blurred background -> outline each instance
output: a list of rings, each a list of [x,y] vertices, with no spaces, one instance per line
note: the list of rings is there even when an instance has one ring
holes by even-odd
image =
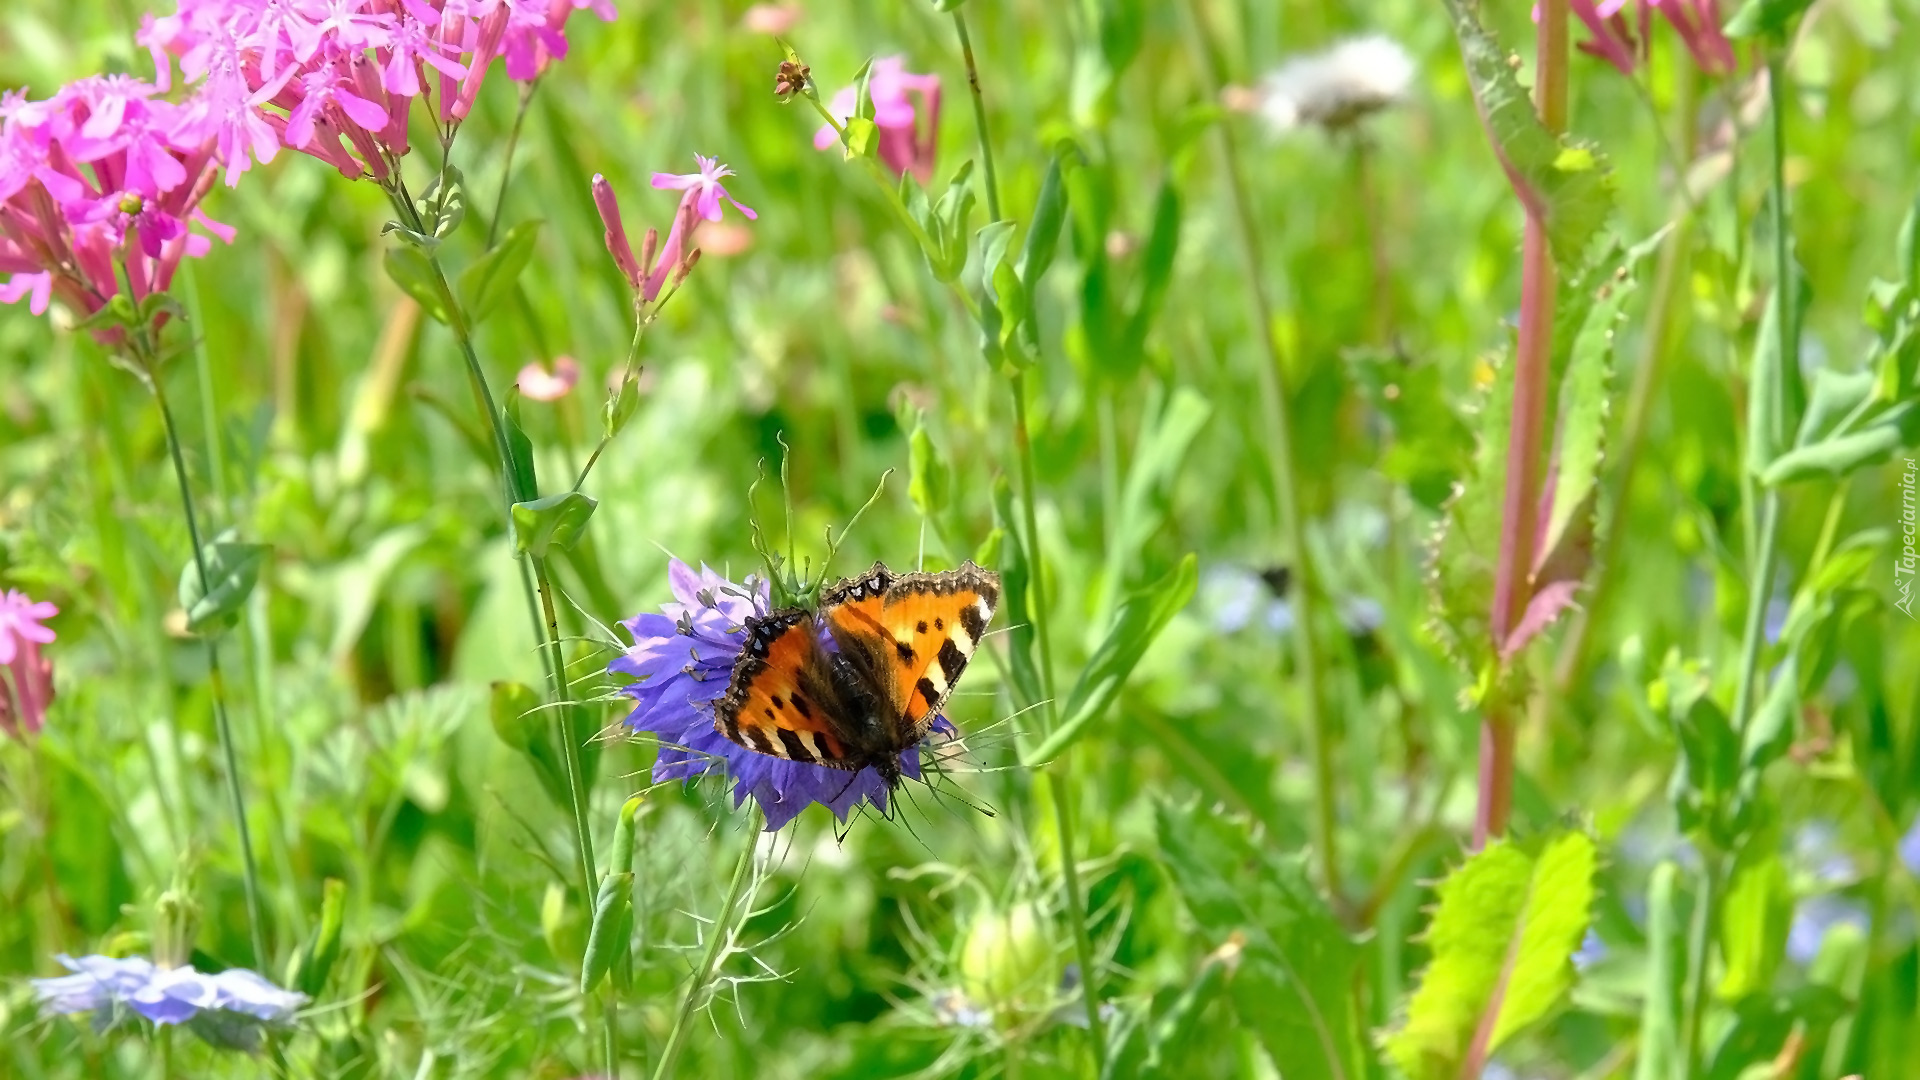
[[[1028,220],[1060,139],[1078,146],[1058,262],[1039,286],[1030,421],[1055,672],[1063,685],[1102,641],[1119,598],[1198,556],[1199,585],[1071,755],[1081,877],[1112,1024],[1179,1016],[1178,1039],[1114,1070],[1173,1076],[1289,1076],[1261,1022],[1219,997],[1172,1009],[1229,939],[1193,912],[1163,867],[1164,814],[1232,817],[1275,859],[1308,845],[1315,792],[1292,652],[1296,600],[1258,392],[1259,332],[1277,341],[1314,564],[1349,926],[1364,937],[1358,1039],[1389,1025],[1428,954],[1417,934],[1472,821],[1477,718],[1427,625],[1426,544],[1473,451],[1473,419],[1519,302],[1521,216],[1480,125],[1445,9],[1423,0],[1365,3],[974,0],[967,7],[1006,217]],[[54,952],[143,952],[153,901],[185,864],[197,868],[201,958],[279,975],[313,927],[325,878],[347,883],[342,957],[293,1046],[298,1076],[578,1076],[597,1067],[591,1010],[574,988],[588,916],[564,872],[572,821],[488,720],[490,683],[540,681],[487,445],[452,338],[386,277],[380,191],[290,150],[205,206],[239,233],[176,279],[196,336],[166,369],[208,525],[271,545],[271,559],[223,653],[275,956],[252,957],[201,648],[185,634],[174,590],[188,547],[158,416],[147,393],[86,336],[17,306],[0,310],[0,585],[57,602],[56,701],[38,741],[0,744],[0,1075],[156,1076],[150,1035],[40,1017],[24,977],[55,974]],[[543,476],[573,475],[598,440],[600,407],[632,333],[625,283],[603,246],[589,179],[610,179],[633,234],[669,225],[677,194],[648,186],[710,154],[734,168],[728,190],[760,215],[702,227],[703,260],[645,340],[639,411],[590,478],[599,507],[586,540],[558,564],[568,634],[588,639],[666,600],[669,555],[739,577],[758,568],[749,519],[781,532],[778,465],[785,440],[799,549],[813,557],[894,470],[834,565],[953,566],[989,540],[997,480],[1017,488],[1006,381],[980,358],[976,328],[860,168],[812,145],[819,115],[772,93],[780,30],[829,96],[874,55],[941,78],[932,190],[979,150],[953,23],[929,1],[815,0],[789,7],[621,1],[616,21],[571,20],[572,52],[540,81],[505,171],[519,88],[491,82],[455,147],[474,213],[444,248],[453,265],[478,256],[498,191],[502,226],[544,220],[518,294],[481,323],[478,350],[498,391],[530,362],[578,361],[570,394],[520,406]],[[1754,62],[1707,80],[1662,25],[1634,78],[1576,52],[1571,125],[1612,159],[1620,237],[1634,243],[1691,214],[1659,381],[1648,390],[1633,477],[1605,474],[1603,555],[1578,617],[1528,654],[1536,706],[1521,726],[1515,828],[1585,821],[1605,852],[1595,918],[1571,1002],[1495,1063],[1524,1077],[1626,1076],[1643,1008],[1648,869],[1683,848],[1665,797],[1677,750],[1653,685],[1691,664],[1724,692],[1746,612],[1742,446],[1746,367],[1768,278],[1752,226],[1769,186]],[[920,793],[895,822],[811,810],[763,852],[754,910],[681,1068],[700,1077],[1090,1076],[1049,788],[1014,753],[1015,708],[995,665],[976,665],[950,714],[974,738],[951,783],[993,815]],[[1892,605],[1892,548],[1805,602],[1836,612],[1790,758],[1767,775],[1790,898],[1777,992],[1841,978],[1845,1017],[1801,1026],[1814,1048],[1779,1076],[1915,1075],[1914,861],[1907,864],[1920,629]],[[1895,237],[1920,187],[1920,43],[1911,0],[1822,0],[1795,41],[1788,179],[1811,296],[1802,364],[1855,365],[1874,337],[1861,312],[1872,279],[1896,276]],[[650,790],[637,827],[635,983],[622,1012],[635,1069],[664,1035],[750,824],[713,779]],[[0,85],[40,96],[93,71],[150,73],[136,5],[10,0],[0,18]],[[1262,78],[1289,57],[1364,32],[1392,37],[1415,65],[1405,97],[1356,128],[1275,127],[1260,111]],[[1900,470],[1879,466],[1787,496],[1776,619],[1784,623],[1815,549],[1866,529],[1898,529]],[[1249,318],[1235,213],[1213,138],[1223,126],[1240,150],[1272,325]],[[651,738],[599,743],[595,828],[650,782]],[[1610,420],[1616,436],[1644,356],[1647,270],[1618,335]],[[180,1075],[260,1075],[264,1061],[180,1042]],[[945,498],[917,506],[907,484],[914,429],[928,437]],[[1507,42],[1530,41],[1525,4],[1494,4],[1486,17]],[[1854,934],[1856,951],[1820,963],[1835,934]],[[423,138],[407,166],[427,176],[436,149]],[[592,709],[596,728],[626,714],[617,700]]]

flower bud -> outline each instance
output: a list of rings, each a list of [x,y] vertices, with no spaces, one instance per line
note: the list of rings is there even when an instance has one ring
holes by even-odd
[[[635,259],[623,223],[618,202],[611,186],[601,174],[595,174],[592,183],[593,197],[603,224],[605,245],[631,286],[638,289],[643,273],[641,266]]]
[[[190,963],[200,915],[200,907],[185,886],[176,881],[175,885],[162,894],[155,903],[152,937],[153,959],[160,968],[188,967]]]
[[[1035,902],[1023,901],[1003,911],[987,908],[974,915],[963,944],[960,968],[963,989],[969,999],[1001,1013],[1042,1003],[1059,978],[1053,947],[1047,935],[1043,912]]]

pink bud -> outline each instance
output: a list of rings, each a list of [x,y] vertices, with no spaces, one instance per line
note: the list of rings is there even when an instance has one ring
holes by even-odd
[[[563,355],[555,358],[551,372],[537,361],[527,364],[518,374],[517,385],[524,396],[532,400],[547,402],[555,401],[567,395],[577,383],[581,373],[580,365],[573,357]]]
[[[632,287],[638,288],[643,275],[640,263],[636,262],[623,224],[617,199],[610,185],[601,174],[595,174],[592,184],[593,197],[604,226],[604,239],[607,249]]]

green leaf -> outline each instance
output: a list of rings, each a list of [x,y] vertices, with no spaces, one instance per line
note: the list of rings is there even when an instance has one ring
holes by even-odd
[[[1686,1069],[1681,1043],[1682,996],[1681,985],[1686,961],[1676,894],[1679,867],[1671,861],[1662,861],[1652,869],[1648,887],[1648,953],[1639,1037],[1639,1053],[1633,1080],[1683,1080]]]
[[[260,570],[271,549],[263,544],[238,542],[236,531],[228,529],[203,547],[198,561],[189,559],[181,573],[178,585],[178,600],[186,616],[188,629],[195,633],[223,630],[237,623],[239,612],[257,582]],[[201,579],[200,562],[205,563],[206,583]]]
[[[951,484],[951,468],[936,448],[923,422],[915,424],[910,438],[909,451],[910,468],[909,495],[922,517],[936,518],[949,504]]]
[[[1724,31],[1729,38],[1740,39],[1762,36],[1784,40],[1791,21],[1811,5],[1812,0],[1748,0],[1725,24]]]
[[[459,288],[469,320],[477,325],[507,301],[520,275],[529,263],[543,222],[537,219],[517,224],[502,237],[497,245],[483,254],[460,275]]]
[[[1387,1054],[1411,1080],[1455,1080],[1474,1051],[1475,1034],[1486,1030],[1470,1075],[1509,1039],[1553,1010],[1576,981],[1571,959],[1589,925],[1598,853],[1591,838],[1580,831],[1557,830],[1527,841],[1496,840],[1470,858],[1435,887],[1438,905],[1426,938],[1433,955],[1410,1002],[1403,1023],[1385,1040]]]
[[[564,765],[553,745],[551,711],[541,708],[541,698],[535,691],[520,682],[493,682],[490,703],[490,719],[496,736],[527,759],[543,789],[557,808],[571,808],[571,796]]]
[[[384,263],[387,274],[402,290],[415,300],[430,317],[445,325],[451,325],[452,321],[450,310],[428,258],[413,247],[397,246],[386,249]]]
[[[319,998],[330,973],[338,958],[345,903],[345,883],[339,879],[329,878],[324,880],[320,918],[308,939],[290,960],[285,986],[313,998]]]
[[[1167,522],[1173,486],[1196,438],[1213,415],[1213,406],[1202,394],[1184,385],[1178,388],[1163,408],[1150,402],[1146,431],[1139,439],[1118,506],[1107,511],[1116,516],[1111,540],[1107,546],[1105,566],[1092,630],[1102,626],[1117,594],[1125,584],[1147,542]]]
[[[1036,642],[1032,612],[1035,590],[1022,529],[1014,508],[1010,484],[1004,476],[995,478],[992,497],[997,527],[987,541],[1000,537],[1000,551],[996,558],[982,561],[980,565],[993,566],[1000,572],[1005,598],[1009,668],[1008,675],[1021,706],[1031,706],[1043,701],[1042,682],[1035,659]]]
[[[1138,358],[1144,351],[1146,339],[1161,312],[1170,283],[1180,236],[1182,209],[1179,190],[1170,176],[1162,182],[1156,197],[1153,220],[1142,255],[1139,294],[1134,303],[1122,341],[1122,349],[1129,358]]]
[[[1788,876],[1777,849],[1779,837],[1767,828],[1750,837],[1742,848],[1729,879],[1718,930],[1724,968],[1717,994],[1728,1001],[1768,992],[1784,954],[1795,902]]]
[[[1785,754],[1791,745],[1799,712],[1798,656],[1790,654],[1771,679],[1767,694],[1753,714],[1744,732],[1741,759],[1741,770],[1757,783],[1757,774]]]
[[[1796,261],[1792,261],[1792,288],[1776,287],[1769,296],[1756,340],[1750,368],[1752,375],[1748,401],[1748,468],[1756,476],[1764,476],[1777,457],[1787,448],[1796,421],[1791,415],[1793,403],[1797,397],[1798,368],[1787,368],[1782,358],[1780,324],[1783,295],[1793,294],[1796,314],[1791,325],[1801,326],[1812,295]]]
[[[958,168],[931,212],[939,228],[929,231],[935,235],[941,247],[940,260],[933,265],[934,277],[944,283],[957,281],[966,267],[968,252],[967,240],[971,211],[976,199],[971,182],[973,162],[969,159]]]
[[[550,549],[570,549],[579,539],[597,507],[597,500],[578,492],[570,491],[536,500],[516,503],[511,507],[515,547],[518,552],[545,559]]]
[[[997,221],[982,227],[974,236],[976,256],[970,263],[977,277],[972,276],[969,288],[976,300],[981,334],[980,341],[983,352],[996,366],[1007,367],[1009,362],[1003,346],[1022,309],[1017,307],[1010,312],[1002,305],[999,285],[1003,279],[1001,272],[1016,224],[1010,221]],[[1017,364],[1021,358],[1016,355],[1012,360]],[[1012,277],[1010,269],[1005,276]]]
[[[1207,946],[1240,944],[1240,966],[1227,983],[1239,1021],[1254,1033],[1274,1062],[1284,1063],[1287,1080],[1359,1080],[1366,1076],[1364,1018],[1355,1015],[1352,985],[1363,952],[1347,934],[1311,884],[1302,857],[1276,857],[1251,839],[1241,825],[1196,805],[1178,809],[1162,804],[1155,809],[1160,854]]]
[[[1078,157],[1078,148],[1070,141],[1063,141],[1051,161],[1034,209],[1017,267],[1017,278],[1022,287],[1023,302],[1019,317],[1026,328],[1029,347],[1038,349],[1035,299],[1038,283],[1054,260],[1058,239],[1067,211],[1067,198],[1062,176],[1069,159]]]
[[[1494,659],[1490,617],[1503,514],[1503,478],[1512,417],[1513,362],[1504,354],[1493,362],[1496,366],[1475,418],[1477,440],[1470,470],[1456,486],[1428,552],[1428,581],[1434,630],[1443,647],[1472,680],[1481,680]]]
[[[1760,474],[1760,481],[1770,488],[1802,480],[1817,478],[1838,479],[1867,465],[1885,461],[1899,448],[1920,443],[1920,402],[1902,401],[1880,413],[1858,430],[1824,439],[1811,445],[1790,450],[1771,461]]]
[[[1704,1080],[1738,1080],[1750,1066],[1771,1064],[1797,1027],[1809,1041],[1852,1009],[1846,998],[1832,987],[1814,984],[1781,994],[1758,994],[1736,1003],[1732,1021],[1715,1044],[1709,1056]]]
[[[1519,85],[1507,51],[1480,22],[1478,0],[1447,0],[1482,121],[1512,185],[1523,202],[1543,213],[1554,260],[1564,268],[1578,266],[1614,208],[1613,182],[1604,158],[1591,147],[1553,135],[1540,122],[1529,94]]]
[[[516,503],[533,501],[538,498],[538,482],[531,443],[520,424],[518,390],[510,390],[505,404],[501,410],[502,421],[507,443],[511,469],[506,481],[511,501]]]
[[[1022,756],[1029,766],[1056,759],[1083,734],[1085,727],[1100,716],[1116,697],[1142,655],[1171,620],[1191,600],[1198,583],[1197,556],[1189,553],[1174,570],[1156,583],[1130,596],[1121,606],[1104,642],[1088,661],[1065,703],[1060,724],[1033,753]]]

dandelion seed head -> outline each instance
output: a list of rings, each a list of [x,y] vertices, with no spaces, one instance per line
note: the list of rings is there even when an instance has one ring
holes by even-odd
[[[1277,134],[1310,125],[1332,131],[1344,129],[1405,99],[1416,70],[1412,58],[1399,44],[1386,36],[1375,34],[1345,40],[1324,51],[1290,59],[1261,80],[1259,113]]]

